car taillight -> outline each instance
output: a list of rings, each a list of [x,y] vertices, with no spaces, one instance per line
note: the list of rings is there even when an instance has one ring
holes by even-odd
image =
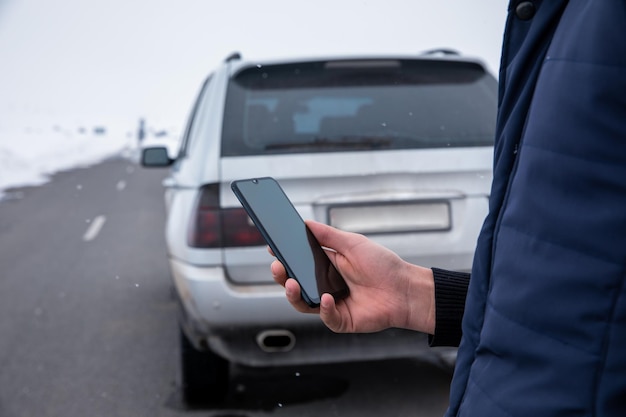
[[[265,242],[258,230],[251,221],[243,208],[231,208],[221,209],[219,202],[219,184],[210,184],[202,186],[190,226],[188,237],[188,243],[190,247],[205,248],[232,247],[255,246],[265,245]]]

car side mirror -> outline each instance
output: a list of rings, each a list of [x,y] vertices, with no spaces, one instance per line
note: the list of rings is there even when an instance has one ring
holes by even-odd
[[[153,168],[166,167],[171,166],[174,160],[169,157],[168,152],[166,147],[160,146],[155,147],[150,147],[142,149],[141,161],[141,165],[145,167]]]

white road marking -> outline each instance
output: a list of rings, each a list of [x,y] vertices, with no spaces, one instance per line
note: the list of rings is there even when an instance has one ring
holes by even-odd
[[[87,242],[91,241],[97,237],[103,226],[106,221],[106,216],[101,215],[94,218],[87,230],[83,236],[83,241]]]
[[[126,181],[122,180],[120,180],[116,185],[117,190],[119,190],[120,191],[125,189],[126,185]]]

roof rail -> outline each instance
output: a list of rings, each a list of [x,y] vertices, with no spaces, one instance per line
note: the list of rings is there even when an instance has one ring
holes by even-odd
[[[459,56],[460,54],[459,52],[453,49],[445,48],[437,48],[428,50],[422,52],[421,55],[452,55]]]
[[[238,52],[234,52],[225,58],[224,62],[229,62],[235,60],[240,60],[242,57],[240,53]]]

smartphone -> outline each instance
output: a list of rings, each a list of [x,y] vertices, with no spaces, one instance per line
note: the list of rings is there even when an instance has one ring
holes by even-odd
[[[311,307],[319,306],[322,293],[330,293],[336,300],[348,296],[348,288],[343,278],[336,269],[285,193],[276,180],[270,177],[259,178],[236,180],[231,183],[231,188],[277,258],[284,266],[289,277],[296,279],[300,285],[302,299]]]

